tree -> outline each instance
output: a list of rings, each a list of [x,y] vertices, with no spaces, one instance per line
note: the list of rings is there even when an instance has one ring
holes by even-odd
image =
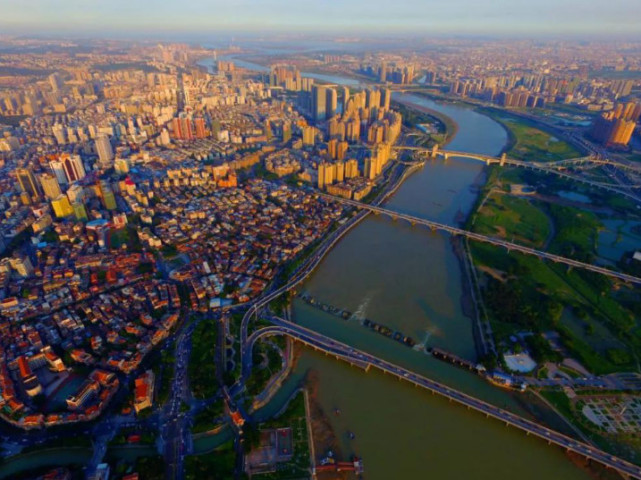
[[[258,447],[260,444],[260,432],[256,424],[247,422],[243,427],[243,431],[244,449],[246,453],[250,452],[254,448]]]

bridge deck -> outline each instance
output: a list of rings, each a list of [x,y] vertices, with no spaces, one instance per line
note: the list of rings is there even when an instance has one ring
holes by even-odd
[[[369,210],[373,212],[383,214],[391,217],[403,219],[413,224],[418,224],[423,225],[435,230],[445,231],[453,235],[460,235],[478,241],[504,247],[510,251],[512,250],[550,260],[557,263],[562,263],[573,267],[580,268],[598,273],[630,283],[641,285],[641,278],[607,269],[603,267],[582,262],[547,252],[538,250],[501,239],[480,234],[452,226],[387,209],[380,207],[338,197],[332,196],[327,194],[319,193],[320,196],[361,209]]]
[[[274,316],[271,321],[276,325],[257,330],[250,338],[251,346],[261,336],[278,334],[286,335],[333,355],[339,356],[353,363],[367,364],[387,373],[453,401],[491,417],[556,445],[584,456],[614,469],[632,478],[641,479],[641,467],[541,425],[526,419],[440,383],[429,379],[406,369],[354,348],[301,326]],[[247,356],[251,358],[251,348]]]

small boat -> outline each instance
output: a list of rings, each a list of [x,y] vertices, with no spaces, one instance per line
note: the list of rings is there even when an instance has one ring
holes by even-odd
[[[350,431],[347,432],[349,438],[352,440],[354,440],[356,438],[354,433]]]
[[[338,408],[334,408],[334,413],[337,417],[338,416],[341,414],[341,410]]]

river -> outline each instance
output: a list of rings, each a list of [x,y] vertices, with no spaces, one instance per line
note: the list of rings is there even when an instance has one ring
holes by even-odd
[[[560,450],[513,429],[374,371],[366,373],[336,360],[305,349],[291,379],[263,414],[272,413],[308,370],[313,369],[319,373],[319,400],[340,439],[343,455],[358,454],[364,459],[367,479],[414,478],[461,478],[490,479],[589,478],[587,474],[572,464]],[[433,346],[439,346],[471,360],[476,357],[471,321],[462,311],[462,280],[459,262],[453,251],[449,236],[382,217],[370,216],[345,237],[330,253],[302,288],[322,301],[355,311]],[[479,378],[372,332],[355,320],[344,321],[295,300],[293,305],[294,319],[301,324],[407,367],[528,417],[533,418],[518,394],[509,393],[491,386]],[[407,180],[386,206],[392,209],[452,224],[459,213],[467,214],[477,197],[472,186],[483,179],[483,165],[473,160],[451,158],[447,161],[432,161]],[[458,123],[460,129],[449,146],[452,150],[498,154],[508,140],[504,129],[491,119],[465,107],[436,103],[419,96],[397,95],[394,100],[426,106],[448,116]],[[355,432],[356,440],[348,440],[347,430]],[[332,415],[334,408],[340,408],[341,416]]]
[[[237,55],[232,54],[220,56],[216,59],[210,58],[203,59],[196,63],[199,65],[207,68],[209,72],[213,72],[216,64],[218,60],[225,61],[231,61],[238,67],[263,73],[269,73],[271,68],[259,64],[242,59]],[[363,84],[359,80],[352,78],[328,74],[308,72],[303,72],[300,74],[304,77],[313,78],[323,83],[338,84],[353,87],[361,86]]]

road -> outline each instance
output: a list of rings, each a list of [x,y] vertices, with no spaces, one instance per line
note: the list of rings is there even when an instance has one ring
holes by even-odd
[[[422,376],[411,371],[296,324],[277,317],[271,317],[271,321],[274,325],[257,330],[248,338],[247,348],[250,352],[255,342],[262,337],[272,335],[287,335],[314,348],[336,356],[356,365],[366,368],[373,367],[434,393],[514,427],[534,436],[612,468],[632,478],[641,479],[641,467],[635,465],[622,459],[534,422],[473,397],[445,385]],[[243,359],[243,372],[251,371],[251,355],[246,355]]]
[[[164,448],[166,467],[166,478],[180,480],[184,477],[184,456],[189,450],[191,446],[191,437],[189,430],[192,419],[186,412],[181,412],[181,404],[190,402],[190,393],[187,382],[187,368],[191,344],[191,336],[195,327],[195,322],[188,325],[177,338],[175,352],[174,376],[172,380],[170,397],[167,403],[162,409],[159,416],[159,427]]]

